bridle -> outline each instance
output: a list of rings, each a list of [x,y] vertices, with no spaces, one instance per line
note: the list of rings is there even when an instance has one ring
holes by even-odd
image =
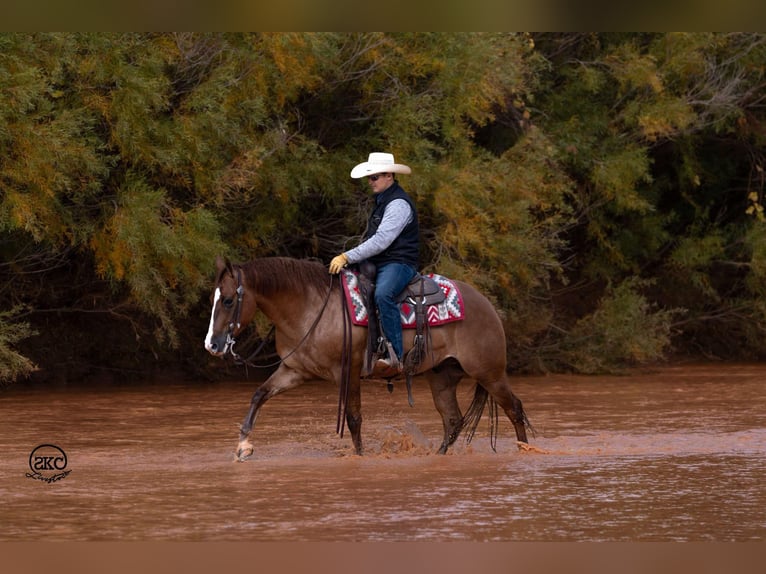
[[[237,358],[238,356],[233,350],[236,341],[233,335],[234,331],[241,327],[241,322],[242,302],[244,295],[244,288],[241,279],[241,270],[238,266],[236,270],[237,287],[236,291],[237,297],[235,311],[233,319],[229,324],[227,330],[225,352],[231,353],[233,357]]]
[[[333,280],[334,276],[330,274],[330,282],[327,294],[319,313],[308,330],[294,348],[283,357],[272,363],[265,365],[252,364],[252,360],[261,352],[268,342],[275,331],[275,326],[272,326],[269,332],[255,351],[246,358],[241,357],[234,349],[236,341],[233,335],[234,331],[241,327],[242,302],[244,297],[244,287],[241,280],[241,267],[236,267],[237,293],[236,305],[233,319],[228,325],[226,337],[226,346],[223,354],[229,353],[237,364],[258,368],[272,368],[279,365],[296,352],[316,328],[327,306],[332,290]]]

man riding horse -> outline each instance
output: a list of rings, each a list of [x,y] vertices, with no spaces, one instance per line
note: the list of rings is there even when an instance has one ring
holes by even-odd
[[[413,201],[400,185],[394,174],[411,174],[410,166],[395,163],[393,154],[376,152],[370,154],[367,161],[356,165],[349,175],[356,180],[366,177],[375,197],[375,203],[370,215],[362,244],[333,258],[329,267],[330,274],[337,274],[348,264],[374,265],[376,269],[374,299],[379,315],[381,328],[390,345],[384,346],[393,349],[393,354],[376,361],[371,374],[376,377],[391,378],[403,372],[403,347],[402,330],[399,306],[396,299],[417,273],[419,265],[419,230],[417,212]]]
[[[351,171],[351,178],[367,178],[376,198],[362,244],[333,258],[329,273],[338,274],[347,264],[359,264],[364,277],[371,279],[364,267],[371,263],[377,266],[375,305],[379,308],[382,328],[391,348],[386,359],[376,361],[371,370],[368,359],[372,329],[353,322],[342,281],[327,280],[326,268],[317,261],[275,257],[261,258],[235,265],[220,256],[216,262],[216,277],[210,321],[204,348],[219,358],[232,353],[237,337],[260,310],[274,324],[278,368],[256,389],[239,433],[236,458],[242,462],[255,452],[251,437],[256,419],[266,400],[307,381],[325,380],[339,385],[338,429],[342,437],[344,419],[350,431],[356,454],[363,454],[362,436],[361,387],[362,375],[391,379],[402,373],[408,377],[421,376],[428,385],[443,426],[443,439],[438,452],[444,454],[464,429],[471,439],[485,406],[489,401],[491,421],[495,421],[498,405],[513,424],[518,442],[527,444],[526,428],[528,423],[521,401],[513,394],[507,372],[506,339],[502,322],[491,302],[470,284],[454,279],[449,290],[459,303],[460,319],[442,321],[427,333],[428,352],[414,352],[425,339],[416,334],[402,366],[403,350],[401,314],[396,298],[417,275],[419,243],[418,217],[412,200],[399,185],[393,174],[411,174],[409,166],[395,163],[392,153],[374,153]],[[476,383],[472,401],[464,415],[457,400],[457,386],[466,377]],[[422,280],[416,291],[416,332],[432,289]],[[491,448],[498,424],[490,423]],[[441,319],[441,310],[426,317]],[[434,303],[429,310],[442,308]]]

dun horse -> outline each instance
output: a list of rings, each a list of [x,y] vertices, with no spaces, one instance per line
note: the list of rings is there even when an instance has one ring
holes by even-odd
[[[259,259],[235,266],[219,257],[216,262],[217,276],[209,327],[204,348],[217,357],[233,351],[234,339],[253,318],[257,308],[261,310],[275,326],[276,351],[282,359],[277,369],[255,392],[240,431],[237,458],[241,461],[253,454],[251,434],[260,409],[269,398],[311,380],[327,380],[346,387],[347,392],[343,409],[356,453],[362,455],[361,373],[367,344],[366,327],[353,325],[343,319],[347,312],[337,276],[329,275],[327,269],[319,262],[276,257]],[[489,301],[470,285],[455,281],[462,294],[465,312],[465,319],[430,328],[428,350],[416,374],[427,379],[436,408],[442,417],[444,434],[439,453],[445,453],[465,427],[472,433],[489,397],[500,406],[513,424],[518,442],[526,443],[526,418],[521,402],[512,392],[506,372],[505,336],[499,317]],[[473,400],[464,417],[461,412],[456,395],[457,385],[465,376],[477,382]],[[405,332],[405,354],[409,348]],[[350,335],[350,346],[343,345]]]

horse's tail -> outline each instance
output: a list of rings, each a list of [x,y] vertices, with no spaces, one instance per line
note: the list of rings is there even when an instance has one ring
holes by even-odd
[[[496,451],[497,429],[498,426],[497,421],[498,416],[497,405],[495,401],[484,387],[477,383],[475,390],[473,399],[464,416],[460,427],[466,430],[466,442],[470,443],[474,435],[479,422],[481,418],[486,404],[489,402],[490,424],[490,443],[493,451]]]
[[[498,427],[498,407],[496,401],[491,397],[486,389],[478,383],[475,390],[473,399],[462,419],[461,428],[466,430],[466,442],[470,443],[474,435],[479,422],[481,418],[486,404],[489,402],[490,436],[490,443],[492,450],[496,452],[496,448]],[[519,415],[525,427],[529,429],[533,436],[535,436],[535,430],[528,419],[526,413],[519,402]]]

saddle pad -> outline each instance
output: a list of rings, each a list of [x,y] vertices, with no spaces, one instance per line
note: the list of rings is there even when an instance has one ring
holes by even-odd
[[[431,305],[427,308],[426,313],[429,325],[436,326],[464,319],[464,307],[462,295],[453,281],[437,274],[428,274],[441,288],[447,298],[441,304]],[[351,314],[353,324],[366,327],[368,323],[368,311],[364,303],[363,297],[359,289],[358,272],[344,269],[341,274],[344,291]],[[415,306],[405,301],[400,306],[400,311],[403,328],[416,328]]]

